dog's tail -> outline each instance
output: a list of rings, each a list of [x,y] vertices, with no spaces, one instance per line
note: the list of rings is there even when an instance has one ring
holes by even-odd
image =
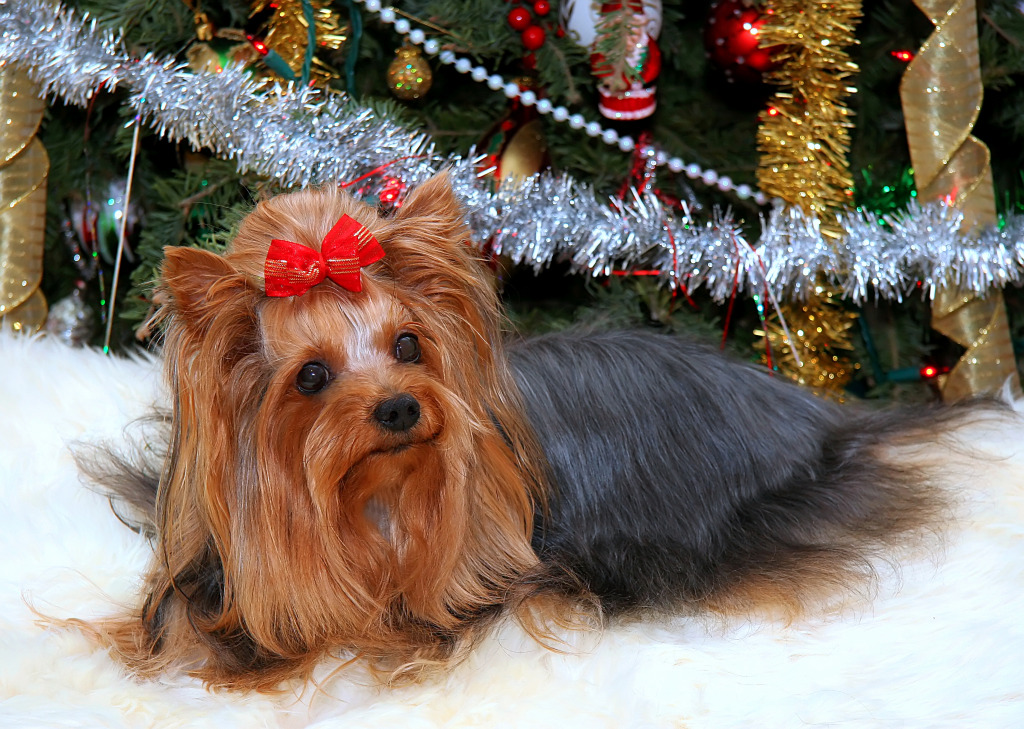
[[[610,614],[652,609],[734,612],[781,608],[788,616],[848,588],[869,586],[879,567],[940,532],[954,505],[934,455],[950,453],[938,447],[913,457],[907,452],[938,441],[978,412],[1006,409],[999,401],[874,411],[831,403],[766,372],[722,357],[719,353],[668,336],[621,332],[596,335],[560,334],[529,341],[513,350],[512,361],[529,416],[549,463],[554,489],[547,513],[539,515],[534,544],[554,590],[564,589],[566,572],[574,574]]]
[[[71,449],[81,474],[108,498],[115,515],[128,527],[151,538],[156,534],[156,500],[170,432],[170,413],[159,411],[134,421],[125,430],[124,441],[95,443],[78,442]]]

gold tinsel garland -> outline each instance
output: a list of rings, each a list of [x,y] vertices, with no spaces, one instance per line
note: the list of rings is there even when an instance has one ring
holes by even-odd
[[[854,183],[847,164],[852,113],[844,101],[853,90],[848,78],[858,70],[845,49],[855,42],[854,29],[862,13],[860,0],[838,0],[834,2],[807,2],[803,0],[774,0],[766,10],[767,20],[760,30],[760,46],[772,48],[776,67],[766,75],[769,81],[781,86],[759,118],[758,148],[761,156],[757,179],[762,190],[818,218],[823,237],[839,240],[836,213],[848,205]],[[772,347],[773,364],[782,373],[799,382],[834,391],[843,389],[854,369],[842,352],[851,350],[849,333],[856,316],[844,308],[828,288],[820,285],[809,300],[781,306],[791,333],[800,340],[785,347],[786,338],[778,318],[767,317],[760,348]]]
[[[254,16],[265,11],[268,7],[273,9],[273,14],[267,22],[264,40],[267,46],[279,54],[290,67],[298,74],[303,64],[308,42],[308,24],[305,17],[301,0],[256,0],[251,7]],[[319,48],[334,50],[340,49],[347,39],[347,29],[342,23],[338,14],[332,9],[330,0],[309,0],[315,18],[316,40]],[[320,59],[314,56],[312,64],[311,74],[314,79],[325,80],[338,77],[337,73]]]
[[[791,335],[797,340],[792,347],[776,319],[773,327],[767,319],[765,330],[755,330],[756,335],[762,337],[762,348],[766,361],[770,355],[772,366],[787,374],[799,384],[831,391],[841,389],[841,384],[849,380],[857,366],[849,363],[842,353],[852,350],[851,330],[856,318],[848,315],[839,296],[822,286],[817,286],[813,296],[805,303],[787,304],[786,315]]]
[[[761,29],[760,46],[777,48],[772,59],[779,65],[767,74],[767,79],[781,87],[769,102],[768,109],[761,114],[758,136],[758,148],[761,155],[758,179],[762,191],[798,206],[822,220],[822,234],[837,236],[832,220],[836,212],[848,204],[853,184],[846,157],[849,149],[852,113],[844,101],[853,90],[847,79],[858,70],[844,49],[855,42],[854,29],[861,12],[860,1],[808,2],[801,0],[775,0],[770,6],[766,22]]]
[[[971,134],[980,110],[983,92],[978,45],[977,14],[974,0],[914,0],[936,27],[907,69],[900,85],[909,145],[920,199],[945,199],[963,211],[965,232],[974,226],[995,224],[996,214],[989,151],[982,141]],[[932,309],[932,327],[967,349],[941,384],[944,400],[954,400],[981,393],[997,393],[1008,379],[1017,393],[1021,389],[1001,290],[982,298],[960,292],[952,286],[938,290]]]

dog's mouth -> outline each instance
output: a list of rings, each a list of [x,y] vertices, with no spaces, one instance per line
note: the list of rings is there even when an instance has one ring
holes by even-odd
[[[353,454],[337,481],[342,488],[354,478],[361,480],[366,478],[384,484],[395,479],[397,473],[415,471],[417,459],[426,456],[426,452],[441,438],[442,428],[419,434],[392,435],[381,439],[362,452]]]
[[[393,435],[388,438],[387,442],[383,442],[377,447],[372,449],[367,453],[367,457],[378,455],[395,455],[403,453],[418,446],[429,445],[438,439],[441,433],[439,427],[437,430],[417,435],[409,434],[405,437]]]

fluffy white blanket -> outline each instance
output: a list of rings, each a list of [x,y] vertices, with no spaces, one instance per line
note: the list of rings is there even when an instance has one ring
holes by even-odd
[[[847,602],[826,614],[788,626],[766,622],[722,623],[692,620],[636,624],[569,636],[572,649],[558,654],[536,646],[512,625],[503,626],[463,664],[444,677],[398,689],[375,688],[356,668],[294,696],[212,694],[188,678],[139,683],[78,633],[47,628],[32,610],[56,617],[97,617],[131,601],[148,554],[148,544],[117,521],[104,498],[81,484],[67,446],[73,440],[112,437],[161,397],[158,363],[146,358],[127,360],[65,347],[58,342],[1,336],[0,347],[0,727],[246,727],[634,727],[1023,727],[1024,715],[1024,422],[989,419],[960,432],[961,451],[924,443],[924,457],[942,460],[951,486],[963,494],[961,514],[949,526],[942,553],[905,562],[869,600]]]

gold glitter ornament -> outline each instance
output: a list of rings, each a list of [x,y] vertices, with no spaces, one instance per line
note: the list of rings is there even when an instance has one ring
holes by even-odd
[[[432,72],[428,62],[422,55],[417,47],[410,45],[404,45],[396,51],[396,57],[389,66],[387,73],[388,86],[393,94],[398,98],[406,101],[417,100],[428,92],[432,83]]]

